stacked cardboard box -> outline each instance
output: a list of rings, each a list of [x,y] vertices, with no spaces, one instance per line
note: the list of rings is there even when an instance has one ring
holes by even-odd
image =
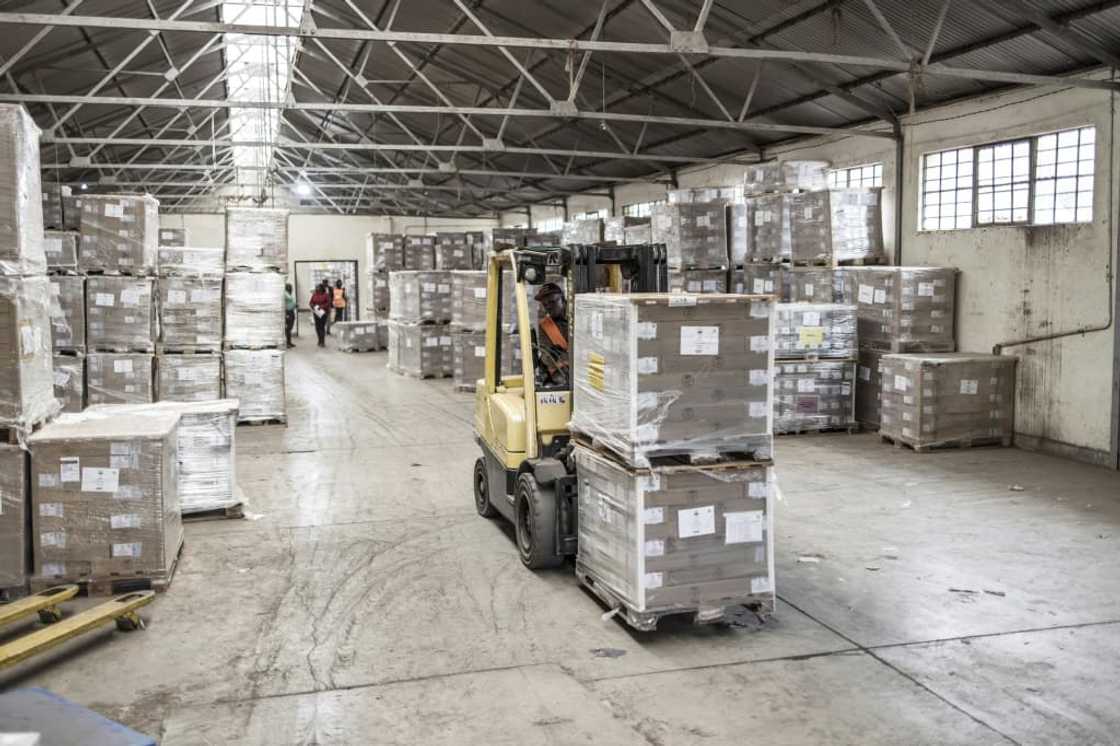
[[[705,279],[714,289],[706,292],[721,292],[719,283],[711,283],[711,272],[728,271],[728,250],[725,205],[721,202],[683,202],[655,206],[651,223],[653,243],[663,243],[666,248],[671,286],[685,288],[694,285],[697,278],[703,288]],[[721,288],[726,291],[726,277]]]
[[[81,239],[79,251],[79,266],[83,272],[141,276],[154,274],[158,255],[158,201],[148,195],[84,195],[82,200]]]
[[[448,326],[444,324],[434,325],[418,325],[389,321],[388,326],[388,368],[400,374],[423,378],[452,376],[454,367],[452,338]]]
[[[607,218],[604,222],[603,241],[623,245],[634,243],[648,243],[649,239],[633,242],[627,238],[627,229],[635,229],[648,228],[650,224],[650,218],[645,218],[622,216]]]
[[[781,360],[774,371],[774,431],[779,434],[838,429],[852,430],[855,426],[855,386],[858,344],[856,315],[854,306],[839,304],[783,303],[777,305],[774,336],[775,356]]]
[[[484,376],[488,273],[484,271],[452,272],[452,373],[455,386],[462,391],[474,390],[477,381]],[[507,271],[503,276],[502,321],[500,328],[504,336],[501,343],[502,369],[506,374],[519,374],[521,370],[521,357],[517,337],[510,334],[515,325],[515,284]]]
[[[288,229],[289,211],[282,209],[250,208],[227,208],[226,213],[226,272],[273,272],[286,273],[288,265]]]
[[[48,271],[54,274],[74,274],[80,271],[78,256],[78,249],[80,241],[80,234],[72,231],[47,230],[44,235],[44,251],[46,258]]]
[[[652,230],[651,222],[647,222],[639,225],[626,226],[624,230],[624,237],[623,242],[628,245],[645,244],[653,243]]]
[[[160,277],[201,276],[222,276],[224,272],[225,260],[224,248],[175,246],[160,246],[158,250],[158,268]]]
[[[467,233],[457,232],[440,232],[435,235],[435,268],[441,270],[470,270],[474,268],[472,249]]]
[[[84,355],[72,355],[55,353],[53,361],[54,369],[53,381],[55,398],[59,400],[62,412],[80,412],[86,407],[86,385],[85,374],[86,360]]]
[[[155,401],[154,355],[147,353],[129,353],[91,352],[86,359],[87,401],[88,405],[123,403],[150,403]]]
[[[742,200],[744,196],[744,191],[742,185],[728,185],[724,186],[690,188],[671,190],[667,191],[667,203],[672,204],[703,203],[721,203],[725,205]]]
[[[724,294],[728,292],[727,283],[728,273],[726,269],[690,269],[670,272],[670,291],[676,293],[713,293]]]
[[[374,321],[352,321],[335,323],[332,327],[332,332],[337,341],[339,351],[358,352],[376,351],[384,349],[381,330],[386,322]]]
[[[284,351],[275,349],[249,350],[226,350],[223,357],[224,369],[224,392],[226,397],[239,401],[239,422],[287,422],[286,409]]]
[[[596,218],[592,219],[581,219],[565,222],[560,241],[561,245],[592,245],[603,242],[604,225],[601,219]]]
[[[189,243],[188,240],[188,233],[186,228],[161,228],[159,231],[159,247],[187,247]]]
[[[436,269],[435,258],[435,237],[428,235],[404,236],[404,269],[419,271]]]
[[[220,398],[222,387],[221,351],[223,346],[224,318],[223,288],[224,250],[201,247],[162,245],[159,249],[160,262],[158,283],[160,340],[156,362],[156,396],[159,401],[201,401]],[[185,230],[161,229],[161,241],[186,241]]]
[[[453,383],[457,389],[463,391],[474,391],[478,381],[485,377],[486,341],[485,331],[467,331],[457,330],[452,333]],[[506,334],[502,338],[500,351],[503,375],[522,375],[520,341],[518,335]]]
[[[872,348],[892,352],[939,352],[955,350],[955,292],[957,269],[947,267],[849,267],[840,269],[844,295],[857,305],[861,343]]]
[[[285,345],[284,325],[284,296],[286,277],[276,273],[227,273],[225,279],[225,321],[224,344],[227,349],[276,349]]]
[[[746,166],[743,187],[745,194],[751,195],[775,192],[806,191],[822,190],[827,188],[827,171],[830,165],[828,161],[798,160],[774,161]]]
[[[44,181],[41,185],[41,192],[42,216],[44,228],[50,231],[60,231],[64,230],[63,204],[62,197],[64,191],[69,196],[70,188],[59,183]]]
[[[858,351],[856,312],[854,306],[838,304],[782,303],[777,305],[775,317],[775,357],[786,359],[827,358],[845,360],[854,360]]]
[[[487,253],[493,253],[516,248],[522,248],[528,246],[528,238],[534,234],[533,230],[521,228],[494,228],[484,233],[484,247]]]
[[[82,206],[82,199],[78,195],[69,193],[70,189],[64,188],[62,192],[63,220],[63,224],[62,229],[66,231],[79,232],[81,228]]]
[[[161,355],[186,352],[220,353],[223,341],[223,279],[221,275],[201,275],[197,276],[175,276],[159,278],[159,326]],[[252,301],[262,294],[253,287],[247,290],[243,287],[243,278],[280,277],[276,275],[238,273],[238,299],[229,303],[241,313],[255,312]],[[236,323],[243,327],[255,328],[257,325],[242,321],[239,317]],[[236,334],[245,334],[244,328],[234,330]],[[270,286],[269,291],[276,290]]]
[[[158,401],[185,402],[199,402],[220,399],[222,395],[222,357],[220,353],[210,354],[181,354],[161,353],[157,360],[157,379],[156,396]]]
[[[6,596],[10,592],[21,593],[31,571],[31,564],[28,550],[30,545],[27,528],[29,524],[27,510],[27,451],[16,445],[0,444],[0,595]]]
[[[53,349],[57,354],[61,352],[77,355],[85,354],[86,348],[86,300],[85,293],[86,277],[78,275],[53,275],[49,277],[50,287],[50,314]]]
[[[871,429],[878,429],[880,425],[881,411],[881,396],[882,392],[880,362],[884,353],[870,349],[862,345],[859,351],[856,384],[856,419],[861,426]]]
[[[44,275],[48,267],[43,246],[44,230],[43,226],[39,164],[39,131],[33,120],[20,105],[0,104],[0,275],[12,277]]]
[[[885,261],[882,240],[881,196],[878,188],[830,190],[759,195],[751,198],[751,235],[748,239],[751,255],[755,261],[786,262],[798,265],[833,265],[856,261],[873,264]]]
[[[486,234],[482,231],[470,231],[465,234],[471,251],[471,264],[470,269],[475,270],[485,269],[487,255],[486,244]]]
[[[390,273],[391,301],[389,331],[389,367],[396,372],[421,377],[446,377],[452,375],[453,367],[450,323],[452,319],[452,284],[455,273],[438,271],[405,271]]]
[[[25,433],[37,424],[47,420],[59,412],[59,404],[54,397],[51,323],[49,310],[50,286],[46,275],[20,277],[0,276],[0,428],[10,428]],[[34,201],[37,207],[39,199],[37,194]],[[41,237],[37,243],[41,251]]]
[[[905,444],[919,450],[949,445],[966,446],[987,443],[1011,444],[1014,431],[1015,374],[1016,358],[966,353],[885,354],[880,361],[882,393],[880,434],[899,444]]]
[[[389,318],[390,302],[389,273],[404,270],[404,237],[397,235],[371,233],[366,235],[367,289],[369,317],[380,320]]]

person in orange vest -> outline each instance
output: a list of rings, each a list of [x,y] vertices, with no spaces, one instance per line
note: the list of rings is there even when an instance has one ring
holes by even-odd
[[[545,313],[539,322],[538,343],[538,350],[540,361],[543,367],[543,382],[558,385],[566,385],[568,381],[569,365],[569,355],[568,320],[566,312],[566,300],[562,289],[555,283],[549,282],[542,285],[535,298]]]
[[[341,279],[337,279],[332,292],[332,303],[334,310],[334,317],[333,322],[338,323],[346,320],[346,314],[348,303],[348,299]]]

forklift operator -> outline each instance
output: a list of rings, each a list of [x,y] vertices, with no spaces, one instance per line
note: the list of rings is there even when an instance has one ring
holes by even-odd
[[[541,286],[535,297],[545,312],[539,323],[538,344],[538,353],[541,365],[538,374],[543,383],[561,386],[568,384],[568,354],[569,350],[568,331],[568,322],[565,295],[557,283],[549,282]]]

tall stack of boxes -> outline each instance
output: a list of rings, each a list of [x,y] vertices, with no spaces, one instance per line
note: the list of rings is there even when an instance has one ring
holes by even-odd
[[[447,271],[470,270],[475,269],[472,247],[467,233],[461,232],[441,232],[436,234],[434,247],[435,261],[435,269]]]
[[[608,217],[604,222],[603,237],[603,242],[623,245],[647,243],[651,242],[650,225],[650,219],[627,216]]]
[[[160,339],[157,357],[157,397],[159,401],[193,402],[217,400],[222,397],[222,361],[224,304],[223,300],[224,266],[222,249],[186,246],[187,239],[184,229],[160,229],[161,245],[158,250],[159,328]]]
[[[223,344],[225,351],[224,380],[226,396],[240,401],[239,422],[287,422],[284,374],[285,339],[284,330],[284,290],[288,261],[288,211],[280,209],[229,208],[226,214],[225,323]]]
[[[668,261],[670,289],[674,292],[699,293],[727,293],[728,251],[726,205],[720,201],[702,202],[673,202],[655,206],[652,217],[651,230],[653,243],[665,244]]]
[[[851,430],[855,428],[855,385],[858,347],[856,313],[854,306],[839,304],[779,303],[775,315],[774,430],[776,434],[832,430]]]
[[[56,398],[60,400],[63,412],[81,412],[85,406],[85,384],[86,322],[85,277],[79,273],[78,260],[79,233],[73,232],[47,230],[44,237],[44,247],[50,279],[50,313],[54,359],[54,385]]]
[[[631,295],[585,294],[576,296],[573,403],[571,427],[577,444],[574,456],[580,473],[577,573],[611,603],[620,605],[630,624],[651,628],[662,615],[688,611],[708,620],[720,617],[728,605],[745,604],[773,608],[772,402],[771,398],[773,299],[767,296],[643,294]]]
[[[451,376],[453,371],[452,342],[450,324],[452,317],[452,272],[428,270],[394,272],[390,274],[391,310],[388,325],[388,367],[396,373],[422,378]]]
[[[474,391],[478,381],[485,376],[486,341],[487,285],[488,273],[484,271],[460,271],[451,273],[452,287],[452,319],[451,324],[453,381],[456,388],[462,391]],[[500,325],[502,369],[505,374],[518,374],[521,368],[521,354],[518,337],[512,334],[514,311],[514,284],[507,273],[503,280],[503,296],[502,303],[503,321]]]
[[[371,233],[366,235],[367,293],[367,317],[381,321],[389,319],[390,303],[389,273],[404,270],[404,237],[398,235]]]

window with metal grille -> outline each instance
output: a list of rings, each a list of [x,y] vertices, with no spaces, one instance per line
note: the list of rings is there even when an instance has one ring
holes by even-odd
[[[623,215],[627,217],[634,217],[639,218],[651,216],[653,208],[657,205],[664,204],[667,200],[656,200],[652,201],[631,204],[623,206]]]
[[[1093,186],[1095,151],[1095,127],[1086,127],[1037,137],[1036,148],[1033,223],[1041,225],[1061,223],[1088,222],[1092,221]]]
[[[586,211],[575,216],[576,220],[607,219],[606,218],[610,217],[610,210],[607,208],[602,208],[597,210]]]
[[[883,176],[883,163],[874,163],[845,168],[828,170],[828,179],[829,187],[835,189],[869,187],[881,187]]]
[[[556,217],[548,218],[537,221],[534,225],[534,229],[539,233],[548,233],[562,231],[564,227],[564,221],[561,215]]]
[[[923,159],[922,180],[922,205],[921,224],[923,230],[946,230],[972,227],[972,213],[974,182],[974,151],[972,147],[927,154]]]
[[[976,225],[1024,223],[1029,221],[1031,139],[1025,139],[983,146],[976,149]]]

